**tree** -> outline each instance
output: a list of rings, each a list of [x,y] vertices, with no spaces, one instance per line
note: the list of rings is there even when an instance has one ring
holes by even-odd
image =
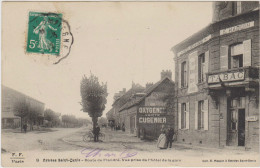
[[[33,104],[29,106],[28,114],[27,117],[30,123],[30,130],[33,130],[33,126],[38,119],[38,117],[43,115],[43,113],[44,109],[36,104]]]
[[[107,88],[107,84],[101,83],[103,84],[100,84],[97,77],[92,74],[91,74],[89,78],[88,78],[84,75],[81,81],[80,89],[81,97],[82,98],[80,103],[82,106],[82,110],[83,112],[87,112],[90,117],[92,118],[93,126],[93,131],[97,124],[98,118],[99,117],[101,117],[103,112],[105,108],[105,104],[107,103],[107,95],[108,97]]]
[[[21,98],[21,99],[16,100],[14,104],[14,115],[20,117],[21,119],[21,131],[22,133],[23,123],[23,119],[27,116],[29,112],[30,105],[28,102],[27,103],[25,98]]]
[[[60,117],[60,114],[55,112],[54,111],[50,109],[46,109],[44,112],[44,119],[48,121],[49,124],[50,122],[51,127],[53,126],[57,126],[60,122],[59,115]]]

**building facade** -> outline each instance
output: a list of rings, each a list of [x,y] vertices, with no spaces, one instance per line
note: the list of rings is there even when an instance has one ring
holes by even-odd
[[[114,122],[115,126],[117,126],[121,127],[122,125],[121,119],[119,111],[120,108],[130,100],[131,96],[135,94],[135,93],[142,92],[144,89],[144,87],[139,84],[135,84],[133,81],[132,86],[127,92],[126,89],[124,89],[118,93],[117,92],[114,96],[114,103],[112,105],[112,109],[111,113],[112,113],[114,118]]]
[[[157,139],[161,133],[162,127],[174,127],[174,110],[173,105],[174,105],[173,101],[174,97],[174,83],[171,79],[172,73],[169,71],[163,71],[161,74],[161,80],[154,84],[149,83],[146,85],[146,89],[142,92],[137,93],[133,95],[129,101],[123,106],[119,109],[121,123],[124,123],[126,132],[127,132],[142,138],[143,139]]]
[[[24,94],[10,88],[2,85],[2,111],[1,115],[2,121],[2,128],[17,128],[21,126],[21,118],[17,116],[14,115],[14,109],[15,105],[18,101],[23,100],[28,103],[31,105],[29,106],[36,106],[42,109],[41,111],[43,112],[44,108],[44,103],[41,102]],[[42,113],[42,117],[43,119],[43,115]]]
[[[176,110],[178,133],[177,141],[179,142],[195,145],[218,147],[226,147],[231,146],[258,150],[259,146],[259,67],[260,63],[259,58],[259,2],[213,2],[213,22],[203,29],[172,48],[175,56],[175,78],[176,84],[175,91],[177,100],[176,105]]]

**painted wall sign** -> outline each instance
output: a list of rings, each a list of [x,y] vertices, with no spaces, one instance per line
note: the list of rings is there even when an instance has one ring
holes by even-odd
[[[208,35],[208,36],[197,42],[189,46],[185,49],[177,53],[177,56],[179,56],[189,51],[202,44],[210,40],[212,36],[210,35]]]
[[[139,123],[148,123],[153,124],[154,123],[158,123],[163,124],[161,123],[166,123],[166,117],[139,117]]]
[[[147,106],[145,107],[139,107],[138,112],[138,122],[144,124],[151,124],[160,123],[158,124],[166,123],[167,120],[165,114],[166,114],[166,110],[165,107],[157,107]]]
[[[234,72],[222,73],[214,75],[209,75],[208,78],[208,82],[209,84],[214,83],[218,83],[220,82],[220,78],[223,82],[226,82],[235,81],[244,80],[245,77],[244,72],[245,71],[240,71],[242,72]]]
[[[165,113],[165,107],[155,107],[148,106],[144,107],[140,107],[138,110],[139,114],[160,114]]]
[[[246,116],[246,121],[257,121],[258,119],[258,117],[256,116],[248,116],[247,118]]]
[[[220,35],[228,34],[231,33],[245,29],[249,28],[254,26],[254,21],[252,21],[250,22],[238,25],[224,29],[220,30]]]

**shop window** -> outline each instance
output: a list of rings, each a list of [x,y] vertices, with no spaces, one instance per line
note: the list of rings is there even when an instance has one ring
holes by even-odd
[[[231,126],[230,125],[231,129],[232,130],[237,130],[238,128],[238,109],[244,109],[246,105],[245,102],[245,97],[235,97],[231,99],[231,106],[230,110],[231,124],[230,122]]]
[[[237,110],[231,110],[231,130],[237,130],[237,121],[238,117],[237,114]]]
[[[245,108],[246,104],[245,106],[245,97],[234,97],[236,98],[231,99],[231,108]]]
[[[198,82],[200,83],[205,81],[204,76],[205,78],[204,72],[205,74],[205,53],[204,53],[200,55],[199,54],[198,63]]]
[[[203,130],[204,128],[204,118],[205,114],[204,107],[204,101],[202,100],[203,101],[199,101],[198,104],[198,128],[199,130]]]
[[[230,48],[230,64],[229,66],[232,70],[232,68],[236,68],[243,67],[243,45],[242,43],[238,43],[240,44],[232,45]]]
[[[181,85],[182,87],[186,87],[187,85],[187,65],[185,60],[183,63],[182,61],[181,68]]]

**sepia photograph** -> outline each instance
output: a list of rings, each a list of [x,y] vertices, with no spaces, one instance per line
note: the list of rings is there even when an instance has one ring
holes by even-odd
[[[8,167],[259,167],[259,70],[260,66],[259,25],[259,1],[193,1],[147,2],[126,1],[122,2],[96,1],[81,2],[63,1],[34,2],[26,1],[22,2],[2,1],[1,50],[1,167]]]

